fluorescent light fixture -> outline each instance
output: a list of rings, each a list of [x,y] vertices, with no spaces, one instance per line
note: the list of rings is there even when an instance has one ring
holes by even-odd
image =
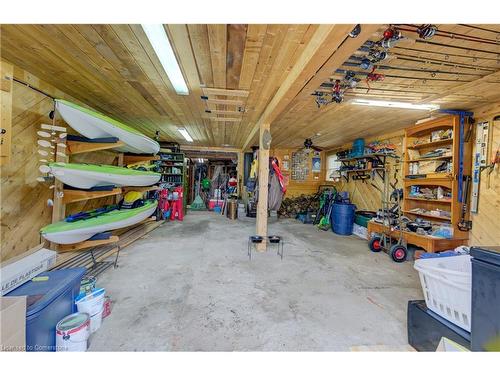
[[[373,106],[393,108],[413,109],[420,110],[436,110],[440,108],[440,105],[430,104],[414,104],[405,102],[387,101],[373,100],[357,99],[353,99],[351,102],[352,104],[368,106]]]
[[[189,142],[193,142],[193,138],[190,135],[185,128],[178,128],[178,130],[188,143]]]
[[[186,83],[179,65],[163,25],[161,24],[141,24],[142,27],[165,71],[177,94],[182,95],[189,95],[189,90]]]
[[[198,158],[198,162],[200,163],[204,163],[204,159],[202,158]]]

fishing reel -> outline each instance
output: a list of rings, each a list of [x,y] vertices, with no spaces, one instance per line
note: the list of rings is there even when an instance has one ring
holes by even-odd
[[[321,108],[322,105],[325,105],[329,103],[330,102],[326,97],[327,94],[325,93],[316,91],[316,92],[311,95],[315,96],[315,101],[318,108]]]
[[[372,62],[369,58],[365,57],[361,60],[360,65],[360,66],[363,70],[367,70],[372,68],[373,66]]]
[[[358,23],[348,35],[349,37],[354,38],[355,38],[360,34],[361,30],[361,25],[359,24]]]
[[[345,76],[344,79],[344,85],[348,87],[349,88],[354,88],[358,85],[359,79],[355,78],[355,72],[351,71],[347,71]]]
[[[389,57],[389,53],[385,50],[375,49],[371,49],[369,52],[368,56],[370,60],[372,63],[376,63],[386,59]]]
[[[438,30],[437,26],[429,24],[419,26],[416,31],[420,38],[425,39],[430,39],[435,35]]]
[[[341,87],[341,81],[337,79],[334,84],[332,90],[332,102],[339,103],[341,103],[343,100],[343,93]]]
[[[386,50],[393,47],[400,41],[405,38],[404,37],[400,30],[392,26],[390,27],[384,31],[382,40],[380,42],[380,46]]]

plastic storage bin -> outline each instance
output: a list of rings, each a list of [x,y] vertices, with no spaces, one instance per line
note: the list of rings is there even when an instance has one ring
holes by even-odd
[[[8,296],[27,296],[26,329],[26,351],[55,351],[56,334],[55,329],[58,322],[66,316],[76,312],[76,307],[74,301],[79,293],[81,280],[86,271],[86,268],[75,268],[71,269],[58,270],[41,273],[38,277],[48,276],[48,281],[30,281],[17,288],[8,294]]]
[[[468,255],[460,255],[458,256],[421,259],[415,261],[414,268],[418,271],[427,307],[437,314],[467,331],[471,332],[471,282],[472,276],[471,257]]]

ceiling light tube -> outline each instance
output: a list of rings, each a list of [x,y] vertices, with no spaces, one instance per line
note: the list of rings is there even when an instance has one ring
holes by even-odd
[[[419,110],[436,110],[440,108],[440,105],[430,104],[416,104],[405,102],[388,101],[360,99],[353,99],[350,103],[357,105],[372,106],[392,108],[412,109]]]
[[[190,135],[185,128],[178,128],[178,130],[188,143],[189,142],[193,142],[193,138]]]
[[[161,64],[174,88],[177,94],[182,95],[189,95],[189,90],[186,83],[170,42],[163,25],[161,24],[141,24],[142,27]]]

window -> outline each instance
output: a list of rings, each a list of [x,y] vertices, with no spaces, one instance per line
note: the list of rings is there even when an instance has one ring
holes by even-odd
[[[327,156],[327,166],[326,181],[334,181],[338,178],[340,177],[340,168],[342,163],[338,160],[338,156],[335,154]]]

